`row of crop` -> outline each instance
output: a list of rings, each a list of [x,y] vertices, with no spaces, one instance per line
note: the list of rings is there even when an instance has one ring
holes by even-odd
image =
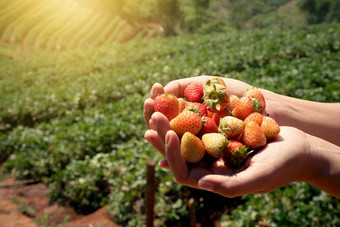
[[[71,204],[78,212],[88,213],[108,203],[110,211],[117,222],[134,226],[141,224],[145,217],[145,199],[143,194],[145,185],[145,164],[147,159],[158,160],[160,157],[142,137],[144,129],[142,114],[142,109],[145,96],[139,95],[133,95],[114,103],[94,106],[83,111],[77,111],[61,119],[56,119],[48,124],[44,123],[38,125],[34,128],[18,127],[9,133],[3,136],[1,153],[13,154],[4,164],[4,170],[10,171],[20,177],[40,177],[50,184],[50,200]],[[318,101],[340,101],[339,95],[338,52],[334,53],[313,55],[308,58],[298,58],[293,60],[271,61],[261,68],[253,68],[249,67],[241,72],[232,72],[228,76],[268,89],[287,95]],[[218,197],[210,200],[211,194],[193,190],[177,185],[166,172],[156,169],[157,193],[156,218],[158,223],[171,225],[177,221],[186,222],[188,217],[188,209],[186,205],[188,198],[195,197],[198,209],[202,213],[201,218],[210,213],[206,210],[214,206],[217,210],[224,211],[228,207],[237,205],[242,202]],[[156,74],[148,81],[139,85],[149,88],[153,82],[168,81],[172,79],[169,73],[171,67],[165,70],[164,65],[160,67],[164,74]],[[309,194],[315,189],[306,186],[306,197],[312,200],[321,197],[323,202],[330,200],[334,207],[336,203],[332,198],[319,191]],[[319,214],[315,214],[321,224],[330,219],[338,220],[334,215],[336,211],[323,208],[327,218]],[[266,215],[259,215],[253,219],[240,219],[241,223],[266,219]],[[137,82],[129,85],[126,89],[141,89]],[[299,223],[311,221],[311,217],[305,216]],[[299,207],[295,207],[290,211],[300,215]],[[147,69],[137,66],[137,71],[142,72]],[[305,202],[299,206],[309,207],[309,203]],[[213,203],[220,202],[219,206],[209,204],[209,200]],[[274,216],[283,215],[284,211],[280,211]],[[291,223],[286,218],[281,223]],[[252,212],[259,212],[260,205]],[[296,198],[290,197],[288,201],[292,202]],[[273,193],[287,193],[279,190]],[[289,185],[283,190],[291,190]],[[169,58],[168,65],[173,64]],[[160,60],[156,65],[163,64]],[[234,217],[238,217],[235,210]]]
[[[20,1],[13,1],[1,10],[0,23],[1,24],[0,35],[2,41],[7,42],[23,43],[26,45],[33,45],[36,47],[45,47],[51,49],[71,48],[97,45],[105,43],[111,43],[115,42],[119,32],[124,32],[123,30],[126,23],[119,19],[119,23],[109,23],[113,20],[117,20],[117,15],[116,17],[109,15],[104,16],[85,7],[80,5],[75,1],[63,1],[62,4],[58,1],[51,1],[31,0],[24,3]],[[97,41],[97,36],[103,36],[100,42]],[[107,26],[110,26],[110,34],[107,33]],[[106,31],[106,35],[102,35]]]
[[[3,95],[0,100],[0,123],[3,129],[20,124],[29,125],[59,117],[78,109],[82,109],[100,103],[104,103],[121,98],[126,94],[132,94],[136,92],[143,94],[148,93],[149,85],[156,78],[165,77],[159,82],[184,76],[203,74],[219,75],[231,72],[240,72],[255,68],[260,68],[273,62],[279,65],[281,62],[312,57],[318,57],[319,53],[330,54],[337,53],[340,47],[335,26],[321,26],[285,32],[246,32],[239,34],[204,36],[182,37],[145,42],[138,44],[128,44],[108,49],[104,48],[97,51],[93,50],[85,51],[85,53],[68,51],[58,56],[48,55],[31,60],[24,60],[16,62],[10,62],[1,69],[2,84],[0,88]],[[15,83],[21,79],[23,82]]]
[[[139,137],[142,133],[140,128],[143,123],[141,119],[142,113],[137,111],[143,106],[141,100],[131,103],[133,99],[125,99],[123,94],[142,97],[149,92],[151,85],[155,82],[170,81],[183,73],[184,68],[179,68],[173,73],[168,73],[175,68],[167,68],[159,61],[152,76],[146,80],[141,74],[138,78],[137,74],[146,71],[146,75],[150,74],[149,65],[134,67],[136,76],[132,82],[130,77],[117,79],[114,85],[108,83],[107,90],[118,94],[119,90],[124,91],[117,96],[117,100],[123,98],[123,101],[98,106],[101,101],[97,101],[97,105],[92,108],[85,108],[87,105],[80,95],[73,96],[74,105],[82,105],[84,110],[78,110],[61,119],[56,118],[49,123],[39,124],[34,128],[29,128],[22,126],[17,127],[7,134],[2,134],[1,147],[2,161],[10,154],[15,153],[16,160],[10,159],[7,163],[10,169],[14,169],[20,177],[37,177],[48,176],[54,171],[48,168],[54,168],[54,159],[45,158],[40,164],[35,160],[40,158],[40,153],[35,157],[35,149],[46,152],[46,156],[51,152],[55,152],[59,156],[58,150],[65,150],[65,153],[73,154],[82,159],[85,155],[103,152],[102,148],[106,153],[110,151],[111,141],[123,135],[128,139],[136,133]],[[299,98],[327,102],[340,102],[339,65],[339,52],[326,54],[314,55],[309,58],[301,58],[293,60],[274,61],[261,68],[248,68],[241,72],[234,72],[224,75],[247,82],[252,85],[262,87],[283,94]],[[54,97],[52,104],[56,105],[54,112],[61,105],[59,100]],[[68,164],[69,159],[67,154],[61,162],[62,167]],[[100,75],[96,74],[95,78],[87,82],[86,86],[90,86]],[[96,93],[92,92],[94,101],[96,101]],[[163,74],[155,72],[163,69]],[[168,60],[168,65],[175,64]],[[135,116],[138,120],[130,119]],[[110,138],[106,142],[107,134]],[[118,139],[117,144],[123,140]],[[97,144],[101,141],[101,147]],[[33,159],[28,162],[29,157]],[[201,73],[198,69],[197,74]],[[138,126],[139,130],[135,131]],[[24,172],[29,169],[28,173]]]
[[[79,111],[62,119],[53,121],[49,124],[43,123],[33,128],[18,127],[10,133],[6,140],[2,140],[1,153],[9,150],[13,152],[10,157],[3,165],[2,171],[10,172],[19,178],[39,178],[49,184],[50,190],[49,197],[52,202],[58,202],[72,206],[79,213],[89,213],[105,205],[109,205],[110,211],[115,221],[124,225],[128,223],[133,226],[142,226],[145,219],[145,164],[147,160],[159,160],[160,156],[143,137],[144,127],[142,112],[144,97],[138,95],[129,97],[113,104],[107,104],[87,109],[83,113]],[[227,199],[214,194],[192,189],[178,185],[166,171],[156,168],[157,197],[156,214],[156,219],[159,225],[172,225],[179,222],[188,222],[189,212],[187,205],[188,200],[192,197],[196,198],[197,211],[202,213],[199,221],[209,220],[209,215],[216,212],[220,212],[230,207],[240,203],[239,199]]]

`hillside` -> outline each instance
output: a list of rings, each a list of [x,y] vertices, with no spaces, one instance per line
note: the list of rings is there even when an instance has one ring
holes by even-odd
[[[66,1],[53,0],[49,1],[35,0],[22,1],[18,0],[11,1],[5,0],[0,0],[0,42],[7,43],[18,44],[29,47],[44,48],[57,50],[68,48],[78,48],[94,46],[99,46],[107,43],[111,44],[119,42],[128,41],[139,33],[140,29],[135,28],[130,24],[116,15],[111,14],[107,12],[99,11],[95,8],[91,8],[84,4],[76,0]]]

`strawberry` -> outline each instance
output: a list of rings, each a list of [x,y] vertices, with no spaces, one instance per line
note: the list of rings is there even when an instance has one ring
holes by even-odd
[[[250,98],[246,96],[243,97],[237,101],[232,111],[232,115],[242,120],[244,120],[247,116],[253,112],[253,108],[252,103]]]
[[[201,137],[205,134],[210,133],[217,133],[218,131],[218,127],[215,122],[214,119],[211,118],[206,116],[203,116],[202,119],[202,123],[203,125],[201,130],[198,134],[199,137]]]
[[[184,90],[184,96],[187,101],[193,102],[197,102],[201,103],[204,101],[202,100],[203,94],[203,87],[201,85],[197,84],[189,84]]]
[[[211,118],[215,121],[215,122],[218,127],[220,123],[220,119],[228,115],[227,114],[227,113],[220,112],[218,113],[210,111],[212,110],[207,109],[207,116]]]
[[[167,117],[169,121],[170,121],[178,115],[179,106],[179,102],[177,98],[174,95],[165,93],[165,94],[158,95],[154,100],[154,104],[153,105],[154,111],[159,112],[160,112]]]
[[[241,167],[241,166],[249,155],[253,152],[251,151],[248,152],[248,148],[240,142],[236,140],[230,140],[227,145],[226,149],[222,155],[225,165],[231,168],[237,168]]]
[[[249,123],[250,121],[254,121],[255,122],[259,125],[261,125],[264,115],[261,114],[257,112],[254,112],[250,114],[244,121],[245,125]]]
[[[273,139],[279,134],[280,130],[280,126],[278,124],[273,118],[265,116],[264,118],[263,116],[263,122],[262,120],[261,128],[267,139],[267,140],[271,140]]]
[[[219,77],[214,77],[213,79],[209,80],[210,81],[206,83],[215,84],[220,84],[226,87],[226,85],[223,79]]]
[[[266,104],[265,99],[262,93],[259,88],[253,87],[249,88],[248,88],[244,95],[245,96],[250,97],[252,101],[252,105],[254,109],[255,112],[259,112],[260,113],[266,108]]]
[[[187,104],[186,100],[183,98],[178,98],[179,104],[179,113],[184,112],[182,111],[186,108]]]
[[[196,102],[189,102],[188,104],[187,102],[186,110],[192,111],[196,113],[201,117],[207,115],[207,105],[204,105],[200,103]]]
[[[221,157],[220,156],[225,149],[227,140],[225,136],[219,133],[207,133],[209,134],[204,134],[202,137],[202,141],[204,145],[206,152],[211,156],[215,158]]]
[[[186,132],[190,132],[195,135],[201,130],[202,126],[202,121],[200,117],[194,112],[190,111],[184,111],[181,113],[176,117],[170,121],[170,126],[172,130],[176,132],[179,137],[180,137]]]
[[[252,149],[256,149],[261,148],[265,146],[267,142],[265,134],[262,132],[261,128],[256,122],[252,121],[250,121],[245,127],[242,135],[242,139],[241,140],[244,144]]]
[[[227,89],[224,85],[220,84],[211,84],[209,80],[206,85],[204,87],[204,95],[203,97],[204,101],[203,103],[208,105],[208,107],[211,111],[216,112],[225,112],[229,101],[229,93]]]
[[[229,139],[230,138],[237,138],[242,132],[245,125],[243,121],[235,117],[231,116],[226,116],[220,120],[219,129],[219,133],[223,134],[224,135]]]
[[[195,163],[199,161],[204,157],[205,153],[205,148],[203,142],[197,137],[191,133],[186,131],[181,139],[180,150],[181,155],[185,161],[191,163]]]
[[[234,108],[236,104],[239,100],[239,98],[235,95],[230,95],[230,100],[227,106],[229,112],[231,113]]]

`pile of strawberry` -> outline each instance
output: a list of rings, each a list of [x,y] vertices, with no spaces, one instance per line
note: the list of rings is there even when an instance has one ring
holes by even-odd
[[[187,163],[197,163],[206,157],[216,159],[222,157],[226,166],[233,168],[239,168],[254,150],[262,148],[279,134],[280,128],[276,121],[270,117],[262,114],[262,112],[266,107],[266,103],[263,94],[259,89],[254,87],[248,88],[243,97],[240,98],[235,95],[230,95],[223,79],[217,77],[207,81],[204,87],[198,84],[191,84],[186,87],[184,91],[184,98],[178,98],[171,94],[162,94],[157,96],[154,101],[154,110],[162,113],[168,118],[172,130],[176,132],[181,139],[180,151],[182,156]]]

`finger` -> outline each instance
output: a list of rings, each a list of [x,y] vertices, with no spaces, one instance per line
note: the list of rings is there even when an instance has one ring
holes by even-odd
[[[165,151],[167,160],[171,170],[176,180],[179,184],[186,185],[192,187],[198,188],[198,180],[211,172],[205,168],[199,166],[194,164],[188,165],[185,161],[180,154],[180,141],[176,133],[170,130],[166,135],[166,142]]]
[[[159,83],[155,83],[152,87],[150,94],[150,98],[153,99],[154,99],[159,95],[164,93],[164,89],[162,85]]]
[[[149,128],[153,130],[156,130],[155,124],[153,123],[152,118],[149,120]]]
[[[155,112],[151,117],[153,124],[154,124],[159,137],[164,147],[165,142],[165,138],[166,134],[171,128],[168,120],[164,115],[159,112]]]
[[[210,174],[203,177],[199,180],[198,184],[201,189],[203,189],[214,192],[227,197],[235,197],[243,195],[260,191],[265,191],[265,189],[261,186],[266,185],[267,179],[266,181],[265,173],[261,169],[250,167],[243,171],[233,175],[224,175]]]
[[[154,111],[153,104],[153,100],[150,98],[149,98],[145,100],[144,105],[144,112],[143,110],[144,121],[148,129],[149,127],[150,129],[150,125],[149,122]]]
[[[161,141],[159,137],[157,132],[153,130],[147,130],[144,135],[145,139],[157,150],[163,155],[165,156],[165,151],[164,146]]]
[[[167,159],[161,159],[158,164],[159,164],[159,165],[161,168],[170,170],[170,167],[168,163]]]
[[[164,88],[165,92],[172,94],[173,94],[177,97],[184,97],[184,89],[190,84],[197,83],[195,84],[200,84],[203,86],[204,86],[206,82],[210,77],[208,76],[200,76],[198,77],[192,77],[176,80],[172,81],[165,86]]]

